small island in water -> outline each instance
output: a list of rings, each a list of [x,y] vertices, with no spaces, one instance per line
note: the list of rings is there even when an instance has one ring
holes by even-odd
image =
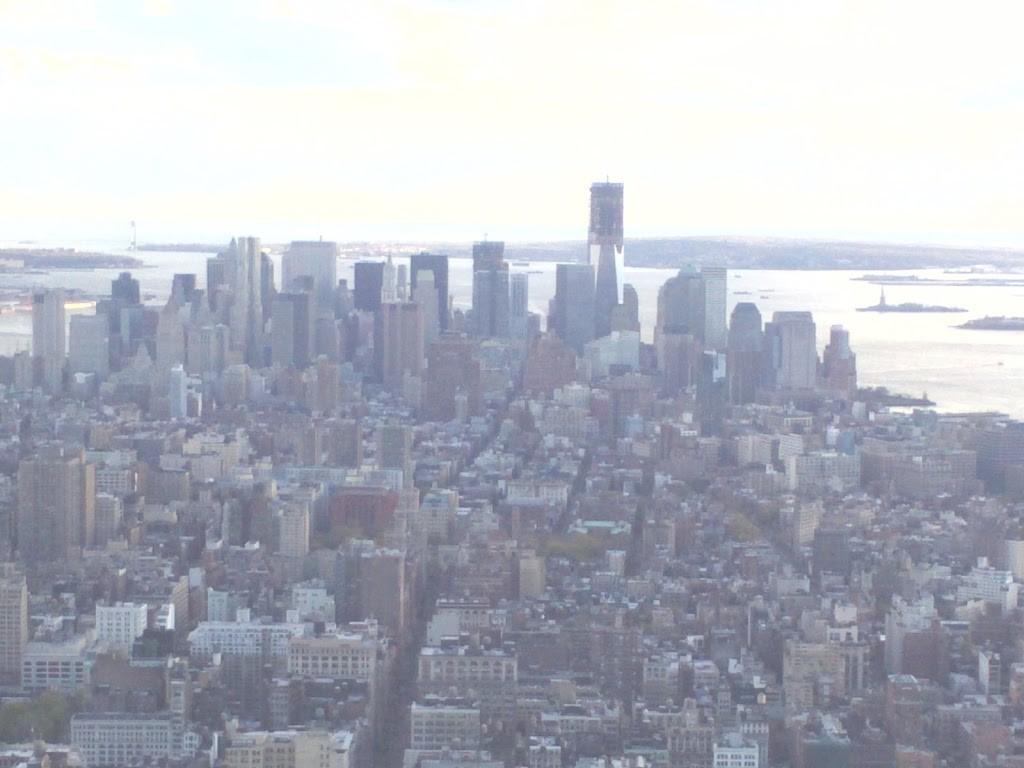
[[[927,305],[916,303],[889,304],[886,300],[884,289],[883,288],[878,304],[867,307],[858,308],[857,311],[862,312],[897,313],[955,313],[964,312],[968,310],[962,308],[937,305]]]
[[[987,316],[983,318],[973,319],[954,327],[963,329],[982,330],[1019,331],[1024,331],[1024,317]]]

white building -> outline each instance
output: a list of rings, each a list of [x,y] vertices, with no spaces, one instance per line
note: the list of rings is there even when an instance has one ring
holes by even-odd
[[[124,766],[147,760],[176,760],[194,755],[199,745],[198,736],[185,732],[183,720],[170,712],[150,713],[83,713],[75,715],[71,721],[71,743],[80,750],[87,765],[91,768],[98,766]]]
[[[317,637],[293,637],[290,641],[288,651],[288,675],[319,678],[348,679],[372,683],[375,673],[378,642],[361,634],[339,633]]]
[[[335,597],[329,593],[322,582],[308,582],[295,585],[292,589],[291,608],[298,612],[299,621],[310,621],[314,620],[330,622],[335,621]]]
[[[997,569],[990,567],[986,558],[980,558],[977,564],[968,575],[963,576],[957,589],[957,600],[962,603],[974,600],[980,600],[986,603],[999,606],[1004,615],[1017,607],[1019,587],[1010,571]]]
[[[747,740],[740,733],[726,733],[720,742],[715,743],[713,749],[713,768],[759,768],[759,747],[755,742]]]
[[[416,750],[455,749],[478,749],[480,741],[481,729],[479,708],[464,700],[446,700],[428,696],[423,703],[413,703],[411,710],[410,731],[410,748]]]
[[[130,651],[135,641],[148,626],[148,606],[142,603],[118,603],[114,605],[97,605],[95,611],[96,635],[98,640],[105,641],[117,650]]]
[[[861,466],[860,457],[857,453],[852,455],[828,451],[819,451],[806,454],[789,456],[785,461],[788,486],[791,491],[830,491],[839,493],[851,491],[860,485]]]
[[[88,653],[92,638],[87,635],[80,635],[62,642],[33,641],[26,644],[22,657],[21,676],[21,685],[23,690],[30,693],[52,690],[68,693],[73,693],[89,684],[92,660]]]
[[[231,734],[224,755],[223,765],[227,768],[258,768],[262,766],[278,768],[349,768],[351,754],[353,750],[353,734],[348,731],[329,732],[321,730],[306,731],[290,730],[286,731],[260,731]]]
[[[202,622],[189,634],[190,651],[193,656],[209,657],[216,653],[255,657],[265,656],[283,665],[287,660],[290,639],[304,635],[307,629],[303,624],[259,622],[249,620],[249,612],[243,609],[236,612],[238,620],[234,622]]]

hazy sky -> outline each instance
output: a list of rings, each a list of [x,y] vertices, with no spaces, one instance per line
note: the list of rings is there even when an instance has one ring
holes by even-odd
[[[626,236],[689,234],[789,235],[1024,245],[1024,78],[1019,39],[1024,13],[1021,2],[757,0],[603,2],[599,0],[230,2],[0,0],[0,239],[127,237],[129,220],[138,219],[141,239],[193,239],[251,232],[269,240],[317,236],[336,238],[577,238],[585,237],[589,183],[607,176],[626,183]]]

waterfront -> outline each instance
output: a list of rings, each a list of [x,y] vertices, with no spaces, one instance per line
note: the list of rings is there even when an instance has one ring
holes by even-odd
[[[916,396],[926,392],[941,411],[999,411],[1024,419],[1024,332],[958,329],[953,326],[968,319],[990,315],[1020,316],[1024,298],[1024,288],[1010,285],[966,286],[962,285],[908,284],[886,286],[889,303],[913,302],[963,307],[968,311],[962,314],[881,314],[857,312],[856,308],[875,304],[881,287],[858,279],[865,271],[821,271],[729,270],[729,312],[738,301],[756,302],[765,321],[777,310],[811,310],[815,316],[820,350],[826,342],[831,324],[841,324],[850,330],[862,385],[877,386]],[[133,252],[147,264],[134,272],[149,303],[165,302],[174,272],[194,272],[201,287],[205,282],[205,253]],[[34,286],[74,287],[92,293],[107,293],[118,270],[56,270],[41,274],[0,274],[0,286],[25,288],[26,294]],[[676,270],[626,267],[623,280],[635,286],[640,300],[640,317],[645,339],[650,340],[656,317],[658,287]],[[530,272],[530,310],[544,316],[555,287],[555,263],[535,262],[528,266],[512,265],[512,270]],[[31,346],[31,318],[27,312],[0,315],[0,353],[7,354]],[[471,301],[471,267],[469,259],[450,260],[450,287],[455,308],[467,309]],[[962,281],[962,276],[939,269],[884,273],[895,276],[914,275],[949,282]],[[352,260],[339,260],[339,277],[352,279]],[[123,254],[128,251],[107,248],[111,253]],[[275,259],[280,278],[280,258]],[[1004,275],[986,274],[993,279]]]

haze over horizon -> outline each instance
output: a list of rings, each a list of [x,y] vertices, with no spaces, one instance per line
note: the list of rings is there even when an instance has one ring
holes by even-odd
[[[1016,31],[1024,13],[1016,4],[795,2],[768,7],[748,2],[655,2],[626,7],[600,3],[320,2],[150,3],[0,2],[0,80],[7,106],[3,135],[10,149],[0,187],[0,239],[127,239],[130,219],[139,221],[139,241],[221,239],[224,232],[254,233],[271,242],[318,235],[339,240],[475,240],[485,234],[508,241],[579,240],[585,236],[587,187],[606,176],[625,183],[626,237],[780,237],[984,246],[1024,246],[1019,179],[1024,168],[1024,80],[1016,61]]]

